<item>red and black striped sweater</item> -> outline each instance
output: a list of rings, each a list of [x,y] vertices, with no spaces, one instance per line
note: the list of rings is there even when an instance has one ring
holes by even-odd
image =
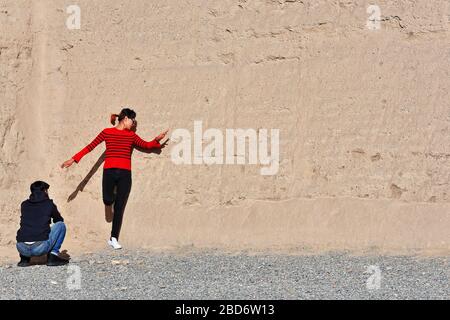
[[[135,146],[146,149],[160,148],[161,144],[155,139],[148,142],[143,140],[134,132],[130,130],[120,130],[114,127],[102,130],[94,140],[79,152],[72,157],[77,164],[83,156],[90,152],[99,144],[105,140],[106,146],[106,152],[105,156],[104,169],[111,168],[119,168],[129,170],[131,170],[131,156],[133,151],[133,147]]]

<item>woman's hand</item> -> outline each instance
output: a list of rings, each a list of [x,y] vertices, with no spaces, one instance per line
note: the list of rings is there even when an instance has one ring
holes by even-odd
[[[169,129],[166,130],[156,137],[155,140],[159,141],[158,142],[163,139],[166,135],[168,133]]]
[[[74,159],[72,158],[64,162],[61,166],[61,168],[67,168],[71,166],[74,162]]]

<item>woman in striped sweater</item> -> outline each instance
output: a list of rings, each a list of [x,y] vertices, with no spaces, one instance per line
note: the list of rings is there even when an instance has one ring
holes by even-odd
[[[70,159],[64,162],[60,167],[65,168],[70,167],[74,162],[78,163],[82,157],[93,150],[96,146],[104,141],[106,145],[106,149],[102,183],[103,202],[107,208],[114,204],[114,211],[111,236],[107,243],[115,249],[122,249],[118,241],[125,207],[132,184],[131,163],[131,155],[135,146],[145,149],[160,148],[164,147],[158,142],[166,136],[168,130],[160,134],[153,140],[148,142],[143,140],[132,130],[136,123],[136,114],[132,109],[124,108],[118,115],[114,113],[111,117],[111,122],[114,126],[118,117],[119,123],[115,127],[107,128],[100,132],[94,140]],[[116,194],[114,197],[114,188],[116,188]]]

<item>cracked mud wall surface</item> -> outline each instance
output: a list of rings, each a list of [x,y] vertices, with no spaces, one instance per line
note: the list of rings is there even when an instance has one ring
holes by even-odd
[[[450,13],[448,1],[378,1],[381,11],[381,30],[371,31],[366,26],[368,1],[110,1],[76,1],[81,9],[81,30],[68,30],[65,25],[70,1],[0,0],[0,124],[0,245],[3,257],[14,257],[15,235],[18,226],[20,201],[28,197],[28,184],[37,179],[49,181],[51,195],[68,223],[66,247],[72,254],[105,247],[110,227],[105,221],[101,193],[102,167],[94,166],[105,149],[103,144],[68,170],[60,170],[59,165],[91,141],[108,123],[109,113],[120,111],[122,105],[132,106],[138,113],[138,134],[149,141],[165,128],[185,128],[193,132],[193,120],[203,120],[203,130],[209,128],[276,128],[280,129],[280,168],[275,176],[261,176],[259,165],[174,165],[170,157],[170,144],[161,154],[133,152],[133,185],[125,215],[121,238],[124,245],[157,249],[185,246],[259,250],[301,248],[315,251],[376,249],[391,252],[449,253],[450,177]],[[81,192],[75,192],[82,181],[87,182]]]

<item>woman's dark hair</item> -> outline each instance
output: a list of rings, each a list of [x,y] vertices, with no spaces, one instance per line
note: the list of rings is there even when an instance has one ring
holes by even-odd
[[[120,114],[112,114],[111,116],[111,120],[110,120],[113,125],[115,125],[116,120],[118,117],[119,122],[125,118],[126,117],[128,117],[130,119],[135,119],[136,117],[136,113],[134,110],[127,108],[125,108],[121,110]]]

